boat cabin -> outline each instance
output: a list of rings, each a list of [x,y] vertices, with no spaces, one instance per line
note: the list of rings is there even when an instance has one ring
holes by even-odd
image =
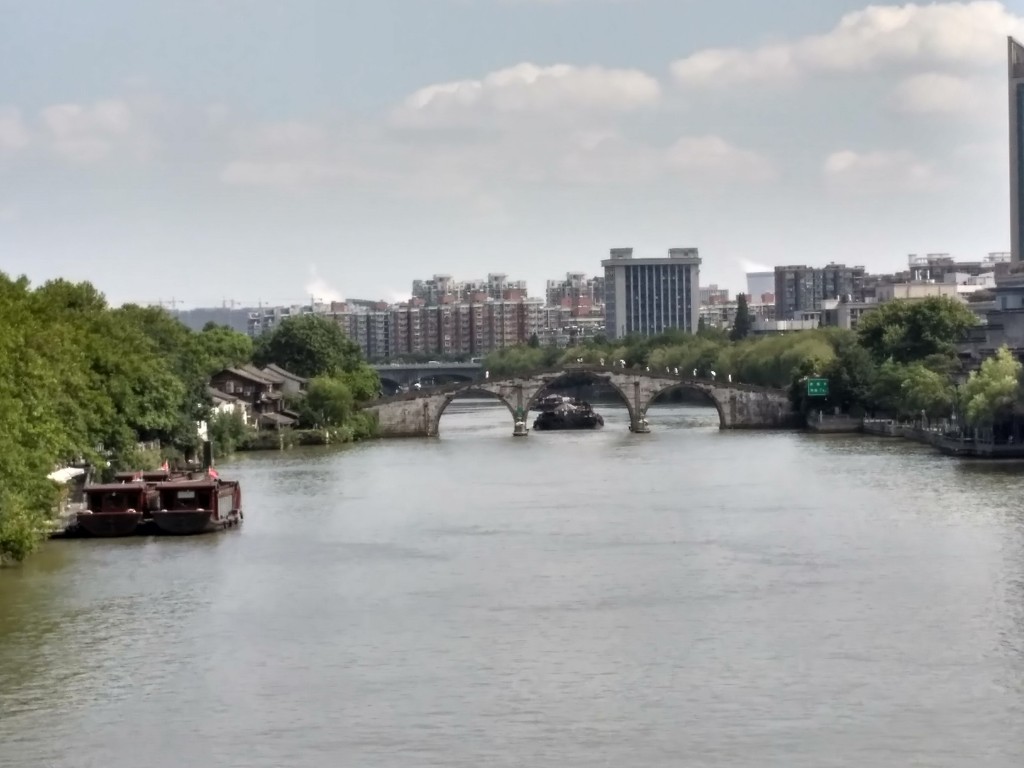
[[[96,513],[116,513],[141,512],[147,507],[147,485],[142,482],[135,482],[85,486],[86,505],[86,510]]]
[[[158,509],[168,511],[209,511],[217,509],[217,496],[218,486],[215,481],[205,480],[159,483],[156,489],[159,495]]]

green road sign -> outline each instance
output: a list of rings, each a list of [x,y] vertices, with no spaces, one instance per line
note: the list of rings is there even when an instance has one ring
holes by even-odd
[[[811,378],[807,380],[807,395],[810,397],[827,397],[829,392],[828,379],[822,378]]]

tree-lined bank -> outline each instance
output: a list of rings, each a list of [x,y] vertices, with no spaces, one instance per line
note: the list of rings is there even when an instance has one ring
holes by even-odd
[[[46,477],[58,466],[85,461],[108,473],[123,468],[153,468],[164,459],[195,454],[199,441],[197,423],[210,420],[209,378],[217,370],[251,361],[293,365],[312,378],[308,400],[296,404],[303,426],[334,430],[337,440],[357,439],[372,433],[372,424],[353,404],[377,392],[377,376],[333,322],[288,321],[254,346],[249,336],[212,324],[195,333],[161,309],[136,306],[111,307],[91,284],[55,280],[33,288],[26,278],[13,279],[0,273],[0,474],[0,559],[22,559],[44,538],[59,496],[59,488]],[[235,416],[213,419],[209,429],[220,451],[251,438],[250,430]],[[160,444],[161,452],[142,450],[140,444]]]
[[[856,331],[827,328],[772,336],[748,337],[749,327],[745,320],[730,332],[702,328],[695,336],[674,330],[655,337],[629,337],[613,343],[600,338],[568,350],[527,345],[500,350],[487,357],[485,366],[493,377],[570,364],[580,360],[589,364],[625,362],[626,367],[678,370],[685,375],[731,377],[733,381],[789,389],[795,408],[803,411],[839,409],[841,413],[856,415],[944,418],[958,411],[967,426],[986,429],[1014,407],[1018,374],[1011,374],[1015,361],[1007,351],[965,380],[955,346],[977,319],[958,301],[935,296],[918,302],[891,302],[862,317]],[[829,395],[823,398],[807,398],[804,381],[811,376],[829,380]]]

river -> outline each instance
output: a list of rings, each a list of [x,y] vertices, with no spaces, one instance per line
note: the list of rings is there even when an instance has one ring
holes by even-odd
[[[1024,475],[1021,466],[962,463],[903,442],[854,436],[721,432],[711,409],[681,406],[651,409],[652,435],[631,435],[624,410],[601,406],[608,425],[598,433],[539,433],[513,440],[507,410],[463,401],[445,412],[439,440],[376,442],[348,448],[245,455],[220,468],[244,483],[246,521],[241,530],[207,537],[52,542],[22,566],[0,571],[0,766],[54,768],[325,768],[683,766],[757,767],[1021,766],[1024,762]]]

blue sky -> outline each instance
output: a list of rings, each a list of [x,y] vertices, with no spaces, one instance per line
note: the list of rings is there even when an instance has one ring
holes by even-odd
[[[41,281],[57,276],[92,280],[115,302],[177,298],[187,305],[300,301],[307,296],[398,299],[413,279],[441,272],[469,279],[498,271],[529,280],[532,292],[570,269],[596,272],[609,247],[632,245],[644,256],[695,245],[703,256],[702,280],[740,288],[746,266],[841,261],[891,272],[912,252],[946,251],[965,258],[1008,248],[1005,35],[1024,35],[1024,6],[994,1],[879,5],[839,0],[381,0],[371,3],[258,0],[178,0],[174,2],[0,0],[0,269]]]

